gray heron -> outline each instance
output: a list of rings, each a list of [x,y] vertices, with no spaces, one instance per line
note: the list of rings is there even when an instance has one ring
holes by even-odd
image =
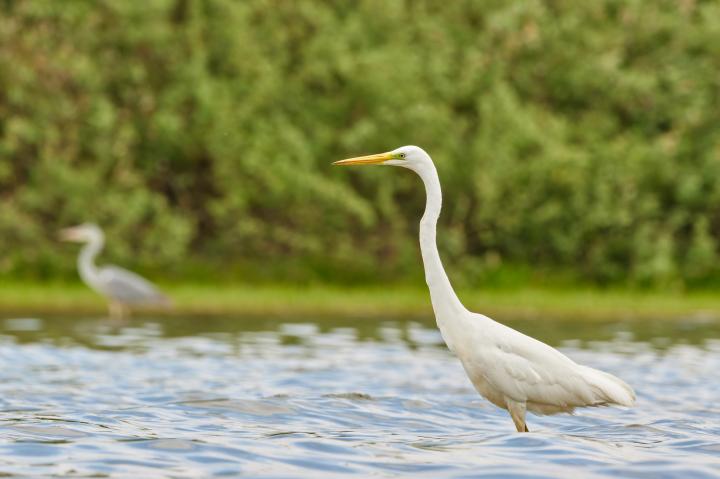
[[[114,265],[99,266],[95,265],[95,259],[103,247],[105,239],[103,231],[96,224],[87,223],[76,226],[62,229],[60,233],[60,240],[85,244],[78,257],[77,265],[80,276],[87,286],[103,296],[109,301],[109,315],[114,318],[123,318],[131,306],[140,305],[161,305],[166,306],[170,304],[169,299],[156,288],[152,283],[133,272]]]

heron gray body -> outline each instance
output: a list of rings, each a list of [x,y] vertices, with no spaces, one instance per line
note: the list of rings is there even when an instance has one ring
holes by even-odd
[[[145,305],[164,304],[168,303],[168,298],[159,291],[152,283],[133,272],[114,265],[100,266],[95,265],[95,259],[102,249],[104,244],[104,234],[98,226],[91,224],[84,224],[76,227],[64,229],[61,233],[64,240],[86,243],[78,257],[77,264],[79,273],[83,281],[92,289],[105,297],[111,302],[111,315],[114,308],[135,305]]]

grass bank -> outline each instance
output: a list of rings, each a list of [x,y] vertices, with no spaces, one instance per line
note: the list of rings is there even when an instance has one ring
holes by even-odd
[[[430,315],[431,309],[427,291],[420,287],[395,286],[345,289],[326,286],[261,286],[221,284],[217,285],[167,285],[162,287],[174,301],[174,308],[153,313],[167,315],[348,315],[363,316]],[[720,292],[644,292],[621,290],[520,288],[459,291],[460,297],[470,309],[498,318],[533,318],[580,319],[585,320],[615,318],[623,319],[699,317],[720,318]],[[102,314],[105,310],[104,300],[80,284],[0,283],[0,314]]]

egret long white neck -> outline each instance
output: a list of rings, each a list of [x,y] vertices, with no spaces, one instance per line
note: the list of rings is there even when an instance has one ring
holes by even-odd
[[[458,298],[443,267],[437,246],[436,237],[436,227],[442,204],[442,198],[439,178],[435,167],[431,162],[428,166],[416,171],[423,181],[426,191],[426,208],[420,223],[419,239],[425,272],[426,282],[430,292],[432,305],[439,322],[444,313],[451,314],[466,311],[464,307]]]
[[[82,249],[78,257],[77,265],[81,278],[86,282],[91,282],[98,274],[97,268],[94,262],[95,258],[102,248],[104,244],[104,238],[102,234],[94,235]]]

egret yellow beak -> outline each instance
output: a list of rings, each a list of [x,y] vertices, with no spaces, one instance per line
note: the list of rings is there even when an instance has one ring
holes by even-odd
[[[343,166],[354,165],[365,165],[380,164],[386,161],[393,159],[392,153],[384,153],[365,156],[346,159],[334,162],[333,165]]]

